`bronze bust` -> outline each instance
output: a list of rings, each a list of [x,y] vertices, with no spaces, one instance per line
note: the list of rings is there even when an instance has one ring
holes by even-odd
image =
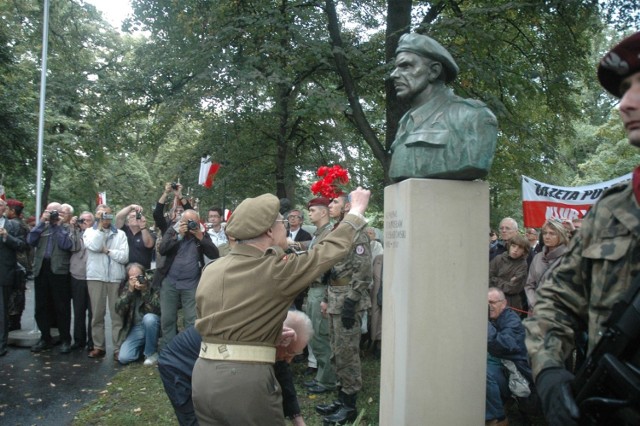
[[[399,98],[409,102],[411,109],[401,118],[396,136],[391,148],[390,177],[396,182],[409,178],[432,178],[462,180],[471,180],[486,177],[493,159],[497,138],[497,119],[482,101],[460,98],[445,85],[456,79],[459,69],[454,60],[446,49],[430,37],[418,34],[405,34],[400,39],[396,53],[395,68],[391,75]]]

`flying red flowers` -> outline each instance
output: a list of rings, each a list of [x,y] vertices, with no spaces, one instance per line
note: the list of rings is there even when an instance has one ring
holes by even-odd
[[[344,194],[344,192],[341,188],[349,182],[349,176],[347,170],[338,165],[331,166],[333,167],[322,166],[317,169],[317,175],[321,178],[311,186],[311,190],[314,195],[320,195],[332,199]]]

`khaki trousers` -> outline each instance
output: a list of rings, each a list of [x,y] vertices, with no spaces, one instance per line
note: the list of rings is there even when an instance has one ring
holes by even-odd
[[[249,363],[213,360],[198,358],[193,369],[192,380],[192,396],[197,418],[200,425],[233,426],[237,425],[248,426],[285,426],[283,410],[281,389],[274,372],[272,364]]]
[[[118,291],[119,283],[113,283],[109,282],[88,280],[87,283],[91,306],[93,315],[91,325],[92,336],[95,349],[106,350],[105,337],[105,320],[107,301],[108,303],[112,328],[112,339],[114,351],[119,350],[122,340],[120,336],[123,324],[122,319],[115,309],[115,305],[118,298]]]

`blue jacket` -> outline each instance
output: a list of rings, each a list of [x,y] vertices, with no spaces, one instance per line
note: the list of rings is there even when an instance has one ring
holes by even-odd
[[[507,308],[494,320],[488,321],[488,350],[489,354],[495,357],[513,361],[518,369],[530,383],[533,383],[532,372],[528,360],[527,350],[525,344],[525,329],[519,316],[512,309]]]

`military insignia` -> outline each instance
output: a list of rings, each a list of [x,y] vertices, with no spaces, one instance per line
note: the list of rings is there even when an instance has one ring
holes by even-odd
[[[356,247],[355,251],[357,255],[363,255],[365,254],[365,250],[364,245],[361,244],[357,246]]]

